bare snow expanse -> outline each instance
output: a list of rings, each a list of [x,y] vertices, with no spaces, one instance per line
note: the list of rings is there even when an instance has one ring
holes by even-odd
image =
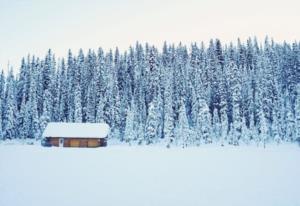
[[[231,147],[227,146],[223,148],[218,146],[214,146],[194,148],[174,148],[168,149],[156,146],[148,147],[109,146],[105,148],[92,149],[88,148],[46,148],[36,145],[0,145],[0,206],[97,206],[101,205],[108,206],[172,206],[190,206],[194,205],[223,206],[300,206],[300,148],[296,145],[290,145],[272,146],[265,149],[252,146]]]

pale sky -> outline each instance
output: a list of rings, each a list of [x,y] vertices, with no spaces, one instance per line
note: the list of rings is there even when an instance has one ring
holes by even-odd
[[[300,0],[189,0],[97,0],[0,0],[0,68],[7,70],[8,61],[17,70],[20,65],[21,57],[33,54],[43,58],[50,47],[58,57],[66,56],[68,49],[71,48],[76,55],[80,47],[85,50],[89,48],[96,49],[101,46],[106,50],[117,46],[122,50],[126,49],[137,41],[142,43],[148,42],[161,48],[165,40],[170,43],[182,42],[186,44],[203,41],[207,43],[210,38],[220,38],[223,44],[235,41],[239,37],[243,40],[249,37],[257,36],[259,40],[263,40],[266,35],[273,37],[275,41],[281,42],[285,40],[291,42],[300,40]]]

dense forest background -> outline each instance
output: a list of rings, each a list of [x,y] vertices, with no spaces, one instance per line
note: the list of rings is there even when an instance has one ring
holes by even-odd
[[[180,145],[184,146],[215,142],[222,144],[227,143],[235,145],[254,142],[258,144],[262,143],[300,140],[300,42],[288,43],[277,43],[267,38],[261,44],[254,38],[242,43],[238,40],[236,44],[222,45],[218,39],[210,41],[207,47],[202,43],[188,46],[180,44],[176,46],[165,43],[161,51],[148,44],[142,45],[138,43],[121,54],[118,49],[105,52],[100,48],[96,51],[90,49],[85,55],[81,49],[77,55],[69,50],[67,58],[57,59],[50,49],[44,58],[30,56],[22,59],[19,72],[16,76],[11,68],[5,75],[3,71],[0,78],[0,139],[30,138],[39,139],[48,122],[107,122],[111,128],[110,138],[137,144],[151,144],[164,141],[167,145]]]

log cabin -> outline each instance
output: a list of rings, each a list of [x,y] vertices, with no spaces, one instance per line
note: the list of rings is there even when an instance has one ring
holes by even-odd
[[[43,134],[42,146],[46,146],[69,147],[98,147],[107,145],[107,140],[108,134],[110,129],[108,125],[104,123],[70,123],[54,122],[50,122],[47,126]]]

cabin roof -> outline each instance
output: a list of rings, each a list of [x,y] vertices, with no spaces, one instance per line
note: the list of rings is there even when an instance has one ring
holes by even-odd
[[[101,123],[73,123],[53,122],[49,122],[43,134],[43,137],[54,137],[75,138],[103,138],[107,137],[108,134],[110,129],[108,125],[109,124]]]

